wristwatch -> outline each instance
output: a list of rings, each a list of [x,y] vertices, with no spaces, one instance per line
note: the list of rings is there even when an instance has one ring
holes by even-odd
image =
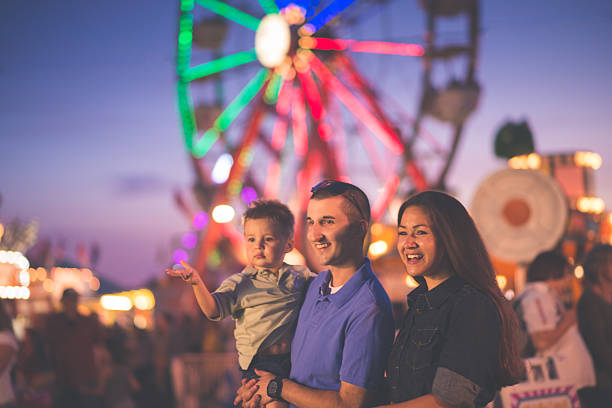
[[[282,400],[281,396],[283,384],[283,377],[279,376],[277,376],[269,382],[267,388],[267,392],[268,396],[274,399],[278,400]]]

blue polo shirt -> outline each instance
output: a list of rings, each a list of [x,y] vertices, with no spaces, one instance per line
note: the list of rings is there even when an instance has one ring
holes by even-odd
[[[341,381],[371,390],[377,388],[382,380],[387,360],[394,338],[394,326],[391,303],[384,289],[372,271],[370,261],[366,258],[364,263],[336,294],[329,294],[330,270],[321,272],[310,284],[301,310],[292,344],[291,357],[292,366],[290,378],[299,383],[316,389],[331,390],[340,390]]]

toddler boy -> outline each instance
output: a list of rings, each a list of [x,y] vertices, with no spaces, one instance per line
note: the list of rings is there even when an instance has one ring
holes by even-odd
[[[165,269],[170,276],[179,277],[191,284],[200,308],[209,320],[217,321],[229,316],[236,320],[235,336],[241,370],[244,378],[253,378],[255,368],[268,371],[288,378],[290,370],[290,346],[299,312],[309,280],[313,275],[306,266],[290,265],[283,262],[285,254],[293,249],[294,217],[288,207],[276,200],[259,200],[252,203],[243,216],[244,233],[247,259],[249,263],[241,272],[233,275],[222,282],[218,289],[211,294],[201,279],[197,271],[185,262],[181,262],[184,269]]]

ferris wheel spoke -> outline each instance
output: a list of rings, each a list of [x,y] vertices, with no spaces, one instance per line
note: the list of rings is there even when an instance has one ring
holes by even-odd
[[[320,122],[325,116],[325,111],[323,106],[321,97],[316,84],[310,70],[302,73],[298,71],[297,75],[301,85],[312,115],[316,122]]]
[[[207,130],[202,137],[197,141],[193,147],[193,154],[197,157],[203,157],[218,139],[222,131],[225,131],[245,107],[246,107],[262,88],[269,75],[269,69],[262,68],[258,72],[226,108],[215,121],[213,127]]]
[[[182,76],[184,81],[191,81],[223,71],[232,68],[252,62],[257,59],[254,48],[250,50],[240,52],[219,58],[215,60],[185,70]]]
[[[394,132],[378,120],[329,70],[316,56],[312,55],[310,62],[312,68],[315,73],[353,114],[357,118],[373,133],[377,136],[382,143],[389,149],[396,154],[401,154],[404,150],[404,146]]]
[[[302,28],[304,34],[310,35],[316,32],[324,26],[355,1],[356,0],[335,0],[324,9],[318,14],[314,17],[306,24]]]
[[[279,97],[280,92],[283,85],[284,80],[282,76],[278,74],[274,73],[265,91],[264,96],[264,100],[267,104],[272,105],[276,103]]]
[[[260,5],[264,10],[266,14],[271,14],[280,12],[279,11],[279,9],[277,5],[274,0],[258,0],[258,1]]]
[[[259,26],[260,20],[242,11],[217,0],[196,0],[197,3],[215,13],[247,28],[255,32]]]
[[[379,195],[377,199],[372,206],[371,213],[373,221],[379,221],[382,217],[387,209],[391,200],[395,194],[398,188],[400,183],[400,179],[396,174],[392,174],[387,180],[384,185],[382,191]]]
[[[308,150],[308,138],[307,115],[305,107],[303,90],[299,87],[294,89],[294,95],[291,108],[292,114],[292,127],[294,143],[294,149],[296,156],[301,158],[305,156]]]
[[[347,51],[367,53],[407,56],[413,56],[420,57],[424,55],[424,48],[417,44],[399,43],[379,41],[361,41],[340,39],[336,39],[320,37],[305,37],[299,39],[299,44],[302,48],[332,51]]]

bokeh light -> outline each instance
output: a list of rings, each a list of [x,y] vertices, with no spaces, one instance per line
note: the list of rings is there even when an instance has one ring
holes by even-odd
[[[185,248],[190,249],[194,249],[197,244],[197,234],[193,232],[188,232],[183,235],[182,242],[182,244]]]
[[[223,153],[217,160],[214,166],[211,174],[211,178],[216,184],[221,184],[228,180],[229,174],[233,164],[233,160],[232,156],[228,153]]]
[[[584,270],[582,266],[581,265],[577,265],[574,270],[574,276],[578,279],[582,279],[584,276]]]
[[[230,205],[222,204],[215,207],[212,212],[212,217],[215,222],[220,223],[227,223],[233,220],[235,215],[235,211]]]
[[[258,198],[257,193],[252,187],[248,186],[247,186],[242,189],[241,193],[241,197],[243,201],[247,204],[251,204],[250,203]]]
[[[132,302],[129,298],[125,296],[113,295],[103,295],[100,299],[100,303],[103,308],[107,310],[111,310],[126,311],[130,310],[132,307]]]
[[[209,217],[207,213],[202,211],[198,211],[194,216],[193,221],[193,226],[196,230],[200,230],[204,228],[205,228],[209,221]]]
[[[180,264],[181,261],[188,261],[188,256],[187,252],[183,249],[178,249],[176,250],[175,250],[173,255],[173,259],[176,264]]]

